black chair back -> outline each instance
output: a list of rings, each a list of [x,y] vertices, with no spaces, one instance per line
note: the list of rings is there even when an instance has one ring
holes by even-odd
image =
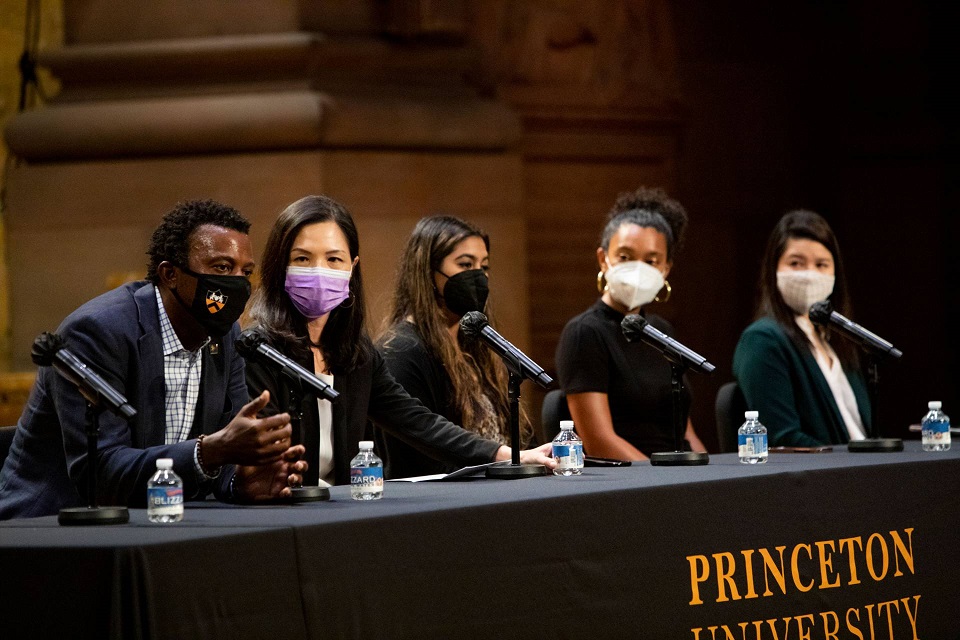
[[[541,420],[542,434],[545,442],[550,442],[560,431],[560,420],[572,420],[568,407],[565,394],[559,388],[548,392],[544,398],[542,405]]]
[[[0,427],[0,467],[2,467],[10,449],[16,429],[16,425]]]
[[[736,382],[730,382],[721,386],[716,396],[715,411],[719,446],[721,453],[737,452],[737,432],[744,419],[744,413],[747,409],[747,403],[740,388]]]

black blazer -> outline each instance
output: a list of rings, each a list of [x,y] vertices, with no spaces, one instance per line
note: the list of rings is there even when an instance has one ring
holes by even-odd
[[[237,325],[219,342],[204,349],[201,389],[192,438],[172,445],[164,444],[166,418],[163,351],[156,296],[153,284],[144,281],[127,284],[87,302],[65,319],[57,331],[65,340],[68,348],[122,394],[139,413],[127,422],[106,411],[99,418],[98,500],[101,505],[146,506],[146,482],[153,475],[157,458],[172,457],[176,473],[184,480],[184,498],[203,498],[212,489],[224,497],[234,467],[227,467],[216,483],[207,482],[196,472],[194,462],[195,435],[214,432],[226,425],[247,400],[243,374],[243,360],[233,349],[239,330]],[[0,475],[0,519],[52,515],[62,507],[84,506],[88,470],[86,450],[86,402],[77,390],[50,367],[42,367],[19,422],[11,449]]]
[[[334,375],[334,389],[342,395],[333,404],[332,416],[333,424],[334,474],[336,484],[349,484],[349,461],[357,454],[359,440],[374,439],[367,429],[368,416],[376,426],[430,456],[461,466],[492,462],[500,445],[470,432],[429,411],[416,399],[411,397],[393,378],[379,353],[372,350],[372,356],[355,370]],[[250,395],[256,397],[265,389],[271,392],[270,402],[262,415],[271,415],[284,411],[290,411],[288,390],[277,369],[252,361],[247,363],[246,377]],[[318,481],[318,410],[316,397],[308,396],[302,402],[302,441],[307,450],[306,459],[310,466],[303,480],[306,485],[316,485]],[[299,364],[312,371],[314,362],[300,359]]]

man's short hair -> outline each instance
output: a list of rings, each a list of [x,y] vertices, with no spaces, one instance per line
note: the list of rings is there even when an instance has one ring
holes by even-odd
[[[233,208],[213,200],[191,200],[176,204],[174,209],[167,213],[158,227],[153,233],[147,253],[149,257],[146,278],[155,284],[159,282],[157,267],[162,261],[168,261],[177,266],[187,267],[188,261],[190,239],[196,228],[207,224],[238,231],[245,234],[249,233],[250,222]]]

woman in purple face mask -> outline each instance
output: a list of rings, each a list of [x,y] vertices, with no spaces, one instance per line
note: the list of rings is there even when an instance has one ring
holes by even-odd
[[[349,484],[349,461],[356,454],[359,441],[372,438],[367,429],[368,418],[379,428],[443,461],[459,466],[510,459],[510,449],[465,430],[428,410],[395,382],[364,328],[366,311],[359,254],[358,232],[351,215],[340,203],[323,196],[308,196],[288,206],[279,216],[270,233],[261,262],[261,285],[252,300],[250,317],[272,345],[332,385],[341,395],[335,403],[307,396],[302,400],[302,442],[305,446],[308,470],[304,475],[304,485]],[[274,369],[249,361],[245,369],[250,390],[270,389],[272,399],[265,412],[294,411],[285,381]],[[520,454],[523,461],[555,467],[546,446]]]

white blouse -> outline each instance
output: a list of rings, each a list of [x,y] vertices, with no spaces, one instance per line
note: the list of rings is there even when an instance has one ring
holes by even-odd
[[[318,442],[319,454],[318,458],[319,486],[330,486],[335,482],[334,471],[334,458],[332,424],[332,406],[329,400],[323,399],[318,399],[318,417],[319,435]],[[334,384],[334,376],[330,374],[318,373],[316,375],[332,388]]]
[[[815,335],[816,330],[808,316],[795,316],[797,324],[812,343],[817,339],[829,355],[829,360],[811,344],[810,348],[831,390],[851,440],[865,440],[865,431],[854,392],[836,354],[828,343]]]

